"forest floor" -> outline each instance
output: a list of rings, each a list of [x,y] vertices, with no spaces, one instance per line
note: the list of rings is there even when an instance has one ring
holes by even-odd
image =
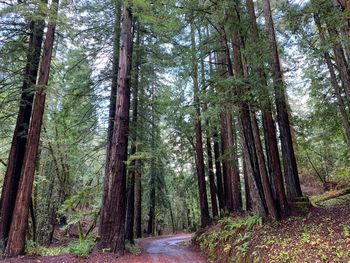
[[[324,262],[350,262],[350,190],[342,191],[336,190],[309,198],[314,206],[300,214],[289,217],[279,222],[267,222],[263,224],[258,223],[253,227],[248,230],[243,230],[241,224],[236,231],[229,228],[226,220],[226,225],[220,222],[205,232],[206,237],[198,239],[202,251],[206,253],[210,262]],[[231,219],[231,226],[237,225],[237,222],[248,220],[246,216],[233,215]],[[235,231],[235,235],[228,234],[229,238],[219,238],[224,236],[228,230]]]
[[[141,249],[141,255],[136,255],[128,254],[128,255],[118,258],[112,253],[105,253],[93,252],[86,258],[79,258],[72,254],[67,254],[56,256],[35,257],[25,256],[1,261],[1,262],[12,263],[22,262],[29,263],[79,263],[83,262],[96,263],[177,263],[175,262],[183,263],[187,262],[194,263],[203,263],[208,261],[197,251],[195,249],[191,243],[192,235],[190,234],[177,234],[179,235],[154,237],[142,239],[136,241],[137,246]]]

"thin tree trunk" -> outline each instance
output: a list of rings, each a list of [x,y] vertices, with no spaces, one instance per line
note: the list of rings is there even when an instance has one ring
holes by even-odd
[[[336,95],[337,102],[341,115],[344,128],[347,140],[348,145],[350,148],[350,126],[349,115],[346,109],[346,108],[345,104],[341,95],[341,89],[338,83],[337,78],[334,67],[332,63],[331,58],[328,51],[324,51],[324,58],[330,74],[330,80]],[[314,17],[315,23],[318,29],[322,45],[325,45],[325,39],[321,24],[320,19],[318,14],[314,14]]]
[[[201,214],[201,227],[207,227],[211,222],[211,217],[210,219],[208,204],[206,188],[205,175],[204,160],[203,153],[202,132],[201,119],[200,103],[199,94],[198,75],[198,71],[196,54],[196,50],[195,33],[194,26],[192,23],[191,28],[191,42],[192,64],[192,75],[194,91],[194,101],[196,110],[195,117],[195,121],[196,147],[195,147],[197,163],[197,174],[198,180],[199,194]]]
[[[244,183],[245,189],[245,205],[246,211],[250,211],[251,207],[251,200],[249,187],[248,174],[248,169],[247,167],[245,158],[244,157],[242,158],[243,166]]]
[[[279,126],[282,151],[284,174],[287,194],[288,198],[294,198],[302,196],[302,193],[300,185],[296,160],[294,150],[287,107],[286,97],[281,66],[279,56],[278,49],[270,4],[270,0],[263,0],[263,7],[266,24],[271,50],[271,66],[274,85],[276,107],[277,111],[277,118]]]
[[[135,55],[136,55],[135,68],[135,73],[133,95],[132,118],[133,132],[132,137],[133,135],[132,145],[130,155],[134,155],[137,151],[137,147],[138,133],[137,134],[138,126],[137,128],[138,120],[138,104],[139,82],[139,69],[141,61],[140,46],[140,35],[139,28],[137,28],[136,50]],[[134,243],[134,220],[135,198],[135,179],[138,167],[136,166],[137,162],[135,159],[131,164],[131,170],[129,174],[128,190],[127,195],[127,202],[126,225],[126,238],[129,242]]]
[[[35,20],[30,22],[30,37],[27,55],[27,59],[23,82],[21,90],[21,96],[19,110],[17,118],[7,165],[5,174],[0,203],[0,249],[4,249],[7,241],[13,214],[13,210],[15,205],[18,188],[27,140],[28,130],[32,110],[32,106],[40,59],[45,23],[44,19]],[[41,2],[46,3],[46,1]]]
[[[208,168],[209,181],[210,189],[210,193],[212,209],[212,214],[213,218],[218,217],[219,214],[217,200],[217,192],[215,184],[215,178],[214,174],[212,150],[211,139],[211,132],[210,121],[208,117],[205,119],[206,143],[207,156]],[[202,89],[204,92],[206,83],[205,78],[205,71],[203,54],[201,54],[200,64],[201,68],[201,83]],[[199,41],[199,43],[202,43],[201,29],[198,29]],[[203,109],[205,113],[208,109],[208,107],[207,102],[204,102],[204,103]]]
[[[28,136],[21,176],[11,225],[8,242],[5,251],[5,257],[12,257],[20,255],[25,252],[25,247],[26,235],[28,224],[29,208],[33,185],[37,156],[39,147],[41,130],[44,111],[45,107],[46,91],[46,87],[48,83],[53,49],[56,22],[51,18],[50,22],[49,22],[45,40],[42,59],[40,69],[39,78],[35,96]],[[53,0],[51,7],[55,15],[57,14],[59,1],[57,0]]]
[[[116,113],[114,123],[112,143],[109,170],[108,174],[109,178],[107,192],[104,192],[104,198],[101,216],[101,221],[100,225],[101,229],[101,239],[98,245],[99,249],[108,248],[110,251],[123,256],[125,247],[125,225],[126,203],[126,167],[128,143],[129,121],[130,95],[130,77],[132,54],[132,16],[130,7],[127,2],[123,4],[123,14],[121,34],[121,46],[119,54],[118,89]]]
[[[214,148],[215,170],[217,191],[218,196],[219,206],[220,210],[224,209],[224,194],[222,178],[220,156],[219,137],[217,133],[217,129],[215,127],[215,131],[213,135],[214,147]]]
[[[142,201],[142,184],[141,180],[142,176],[140,169],[141,163],[139,160],[136,163],[137,168],[137,172],[135,175],[135,215],[134,219],[135,229],[135,237],[137,238],[141,238],[142,236],[142,205],[141,207]]]

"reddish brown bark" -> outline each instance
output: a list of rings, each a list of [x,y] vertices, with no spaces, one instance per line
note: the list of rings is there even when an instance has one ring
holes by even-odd
[[[272,114],[272,109],[269,99],[266,104],[266,102],[262,102],[262,116],[264,129],[265,133],[266,149],[268,158],[271,177],[271,183],[273,187],[275,194],[275,199],[277,199],[279,207],[282,213],[286,211],[288,206],[284,187],[282,170],[280,162],[279,152],[276,131],[274,122]],[[251,36],[251,40],[256,46],[259,41],[259,33],[257,25],[254,4],[252,0],[246,0],[247,11],[248,11],[250,22]],[[258,78],[265,87],[265,92],[268,93],[267,82],[262,66],[258,64],[258,66],[253,67],[257,74]],[[262,55],[257,48],[258,56]]]
[[[121,35],[121,46],[119,54],[118,89],[116,113],[114,123],[111,154],[108,174],[109,180],[104,197],[102,210],[100,227],[101,239],[98,245],[100,249],[106,248],[115,253],[120,255],[124,254],[125,244],[125,224],[126,202],[126,167],[128,140],[129,122],[130,92],[130,79],[132,44],[132,16],[130,7],[124,2]]]
[[[135,75],[133,83],[133,92],[132,115],[132,124],[133,128],[132,139],[132,144],[130,152],[131,157],[137,152],[137,148],[138,132],[137,133],[138,118],[139,80],[139,70],[141,62],[140,45],[140,33],[137,25],[136,49],[135,56],[136,56],[135,65],[134,69]],[[133,160],[131,163],[131,168],[130,168],[128,185],[127,200],[126,225],[126,238],[129,242],[134,243],[134,221],[135,199],[135,180],[138,167],[137,166],[137,160]]]
[[[4,250],[9,232],[18,189],[18,185],[20,180],[21,169],[23,164],[25,150],[32,107],[34,97],[35,85],[39,66],[45,22],[42,20],[30,21],[30,34],[27,58],[27,60],[21,93],[20,105],[13,137],[3,185],[0,204],[0,248]]]
[[[293,198],[302,196],[298,173],[291,132],[288,112],[282,71],[280,61],[274,26],[270,4],[270,0],[263,0],[264,13],[271,51],[271,59],[270,63],[272,71],[272,76],[274,85],[276,109],[277,109],[277,118],[279,127],[283,161],[284,175],[287,195],[289,198]]]
[[[256,151],[258,159],[259,165],[259,169],[261,177],[264,194],[268,211],[268,212],[273,218],[277,220],[279,219],[279,215],[273,198],[272,191],[268,175],[267,168],[266,169],[265,159],[261,142],[259,129],[255,113],[253,111],[251,115],[252,119],[252,124],[255,146],[256,144]]]
[[[192,64],[192,76],[194,92],[195,114],[195,148],[197,164],[197,171],[199,194],[201,214],[201,227],[206,227],[211,223],[211,219],[209,213],[208,202],[207,197],[205,177],[205,169],[203,151],[202,132],[201,117],[200,102],[199,95],[198,74],[198,70],[196,54],[196,50],[195,33],[194,26],[192,23],[191,28],[191,42]]]
[[[242,127],[241,137],[243,150],[245,155],[247,168],[250,172],[248,175],[248,182],[250,182],[249,188],[251,192],[252,202],[258,203],[262,205],[255,206],[255,211],[260,213],[261,216],[265,217],[268,211],[267,208],[266,197],[268,193],[265,193],[264,184],[261,172],[261,166],[259,162],[259,158],[257,146],[254,139],[254,131],[252,123],[250,108],[249,103],[242,98],[239,106],[240,112],[239,117]],[[241,52],[242,41],[239,29],[235,27],[233,30],[233,36],[232,40],[233,48],[233,67],[236,78],[245,78]],[[247,87],[243,86],[240,86],[235,89],[236,94],[241,97],[247,91]],[[240,20],[240,12],[236,6],[231,14],[235,20]],[[234,76],[233,71],[229,72],[230,76]],[[262,165],[265,165],[264,160]]]
[[[223,169],[224,199],[225,199],[225,208],[230,212],[241,209],[241,195],[239,179],[239,174],[238,169],[236,165],[234,153],[234,140],[232,124],[232,115],[230,111],[230,107],[227,105],[225,105],[223,110],[220,115],[221,125],[221,133],[222,155],[225,157],[222,163]],[[232,71],[232,67],[227,41],[225,31],[222,26],[220,29],[220,40],[221,44],[222,52],[217,55],[218,70],[219,69],[223,77],[226,77],[230,75]]]
[[[119,63],[120,41],[120,33],[121,27],[120,29],[121,17],[121,4],[120,0],[116,0],[115,3],[114,33],[113,40],[112,76],[112,81],[110,97],[109,113],[107,134],[107,138],[106,145],[107,143],[106,156],[105,170],[104,187],[104,192],[108,191],[109,179],[108,172],[111,153],[113,133],[114,124],[116,109],[116,103],[118,83],[118,71]]]
[[[48,25],[40,69],[38,82],[35,95],[33,108],[24,159],[18,191],[8,241],[5,251],[6,257],[13,257],[25,253],[25,244],[28,225],[29,207],[31,198],[34,176],[39,145],[43,117],[45,106],[45,97],[46,99],[45,87],[48,83],[53,49],[56,21],[51,20]],[[51,8],[56,15],[58,11],[58,0],[53,0]]]

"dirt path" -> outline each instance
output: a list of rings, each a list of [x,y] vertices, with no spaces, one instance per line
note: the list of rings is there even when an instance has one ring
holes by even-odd
[[[192,237],[190,234],[183,234],[179,235],[154,238],[150,238],[142,240],[139,244],[143,251],[144,256],[141,261],[134,261],[136,262],[169,263],[186,262],[193,263],[198,263],[207,262],[199,253],[195,251],[190,247],[189,243]]]
[[[117,259],[113,253],[103,253],[93,252],[87,259],[78,258],[71,254],[56,256],[50,256],[34,258],[26,256],[4,260],[0,262],[13,263],[21,262],[32,263],[80,263],[84,262],[93,263],[157,263],[204,263],[208,261],[198,252],[193,249],[190,242],[192,235],[190,234],[179,234],[179,235],[156,237],[142,239],[137,241],[137,245],[141,248],[142,252],[140,256],[128,255]]]

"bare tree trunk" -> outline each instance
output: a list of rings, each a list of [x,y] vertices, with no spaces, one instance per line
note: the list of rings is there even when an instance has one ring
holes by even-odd
[[[141,238],[142,236],[142,189],[142,185],[141,181],[142,175],[140,170],[141,162],[139,161],[138,160],[136,166],[138,167],[137,172],[135,176],[135,215],[134,219],[135,229],[135,237],[137,238]]]
[[[243,98],[239,104],[240,113],[239,117],[242,127],[241,138],[244,152],[246,155],[246,164],[249,168],[252,174],[248,174],[248,180],[252,180],[249,186],[252,199],[258,199],[251,202],[261,203],[262,207],[261,208],[257,206],[255,211],[260,213],[261,216],[265,217],[268,211],[266,203],[266,195],[262,179],[261,168],[260,170],[258,150],[254,136],[254,131],[252,123],[250,108],[249,104]],[[245,78],[244,71],[241,50],[242,43],[241,34],[238,28],[234,28],[232,41],[233,47],[233,66],[236,78]],[[239,96],[243,96],[247,89],[247,87],[236,87],[235,93]],[[236,5],[232,14],[234,18],[239,21],[240,19],[240,12]],[[229,71],[230,76],[234,76],[233,71]],[[252,191],[258,191],[255,193]],[[265,165],[264,161],[263,165]]]
[[[274,86],[276,107],[277,111],[277,118],[279,126],[282,151],[284,174],[287,196],[290,198],[294,198],[302,196],[298,173],[297,165],[294,150],[287,107],[286,97],[281,66],[279,56],[278,49],[270,4],[270,0],[263,0],[264,13],[266,24],[271,50],[271,64]]]
[[[273,198],[272,191],[268,175],[267,169],[265,163],[265,159],[261,142],[259,129],[255,113],[253,111],[251,115],[252,119],[252,124],[255,146],[256,144],[256,149],[259,165],[260,174],[261,176],[263,189],[266,202],[269,214],[276,220],[280,219],[279,218],[279,215]]]
[[[140,37],[139,26],[137,29],[136,48],[135,57],[136,55],[135,72],[133,93],[132,120],[133,130],[132,137],[133,135],[132,146],[130,151],[130,155],[134,155],[137,151],[137,147],[138,133],[137,134],[138,126],[137,128],[138,122],[138,104],[139,82],[139,70],[141,62],[140,45]],[[138,167],[136,166],[137,162],[136,160],[131,162],[131,167],[129,175],[127,198],[126,226],[126,239],[132,243],[134,243],[134,220],[135,198],[135,179]]]
[[[27,140],[28,130],[32,110],[32,106],[40,59],[45,23],[44,19],[35,20],[30,22],[30,35],[25,72],[22,86],[20,104],[13,136],[8,162],[6,168],[0,203],[0,249],[4,249],[7,241],[13,214],[13,210],[15,205],[18,188]],[[46,1],[41,2],[46,3]]]
[[[218,139],[219,141],[219,137],[217,133],[217,129],[215,127],[215,131],[213,135],[214,147],[214,148],[215,170],[217,191],[218,196],[219,206],[220,210],[224,209],[224,194],[222,178],[221,166],[220,157],[220,149]]]
[[[272,114],[272,108],[270,102],[268,98],[267,104],[263,102],[262,108],[262,114],[263,124],[265,132],[266,150],[268,158],[271,176],[271,184],[272,184],[275,196],[282,214],[286,212],[288,206],[284,187],[282,170],[280,161],[278,145],[276,131],[274,122]],[[257,25],[254,4],[253,0],[246,0],[247,11],[249,15],[251,32],[251,41],[257,46],[259,39],[259,33]],[[265,87],[265,92],[268,93],[266,76],[265,75],[262,66],[258,65],[259,66],[255,68],[258,78],[266,88]],[[258,56],[261,55],[258,49]]]
[[[39,146],[42,123],[45,106],[45,101],[46,97],[45,88],[48,84],[53,47],[56,23],[52,18],[49,22],[45,40],[42,59],[40,69],[38,83],[34,100],[33,111],[32,113],[24,159],[19,186],[10,230],[8,242],[5,251],[5,257],[13,257],[25,253],[25,244],[28,225],[29,209],[33,185],[35,169]],[[52,3],[51,8],[54,14],[57,14],[59,1],[55,0]]]
[[[211,222],[211,217],[210,219],[208,204],[206,188],[203,150],[202,133],[201,119],[200,101],[199,96],[198,73],[198,68],[197,63],[196,52],[195,31],[193,23],[191,26],[191,36],[192,70],[192,75],[194,92],[195,114],[195,135],[196,139],[195,143],[195,147],[197,163],[197,174],[198,180],[199,194],[201,214],[201,227],[207,227]]]
[[[110,97],[109,113],[108,124],[107,136],[106,145],[107,143],[106,152],[105,172],[104,183],[104,194],[110,190],[108,188],[110,184],[110,177],[109,170],[111,154],[113,133],[115,116],[116,112],[116,105],[118,82],[119,58],[120,47],[121,21],[121,0],[115,0],[115,11],[114,26],[113,47],[112,70],[112,81]],[[101,226],[99,228],[99,235],[101,236],[104,234],[100,231],[107,229]],[[103,203],[105,200],[103,198]],[[101,205],[104,206],[104,203]]]
[[[98,245],[99,249],[108,248],[110,251],[123,256],[125,247],[125,225],[126,203],[126,167],[128,142],[129,122],[130,94],[130,77],[132,54],[132,17],[131,10],[127,3],[123,4],[123,13],[121,35],[121,46],[119,54],[119,59],[117,109],[114,122],[112,145],[108,175],[109,177],[107,192],[104,192],[104,198],[102,210],[100,227],[101,239]]]

